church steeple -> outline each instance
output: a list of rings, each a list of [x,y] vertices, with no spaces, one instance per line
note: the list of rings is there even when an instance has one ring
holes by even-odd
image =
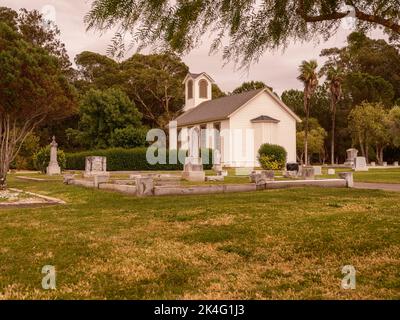
[[[184,111],[187,111],[198,106],[201,103],[212,99],[212,85],[214,81],[210,76],[203,72],[199,74],[188,73],[183,83],[185,84],[185,104]]]

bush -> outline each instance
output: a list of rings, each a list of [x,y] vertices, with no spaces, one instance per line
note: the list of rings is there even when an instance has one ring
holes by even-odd
[[[280,170],[284,168],[286,163],[287,153],[285,149],[282,146],[269,144],[263,144],[260,148],[258,152],[258,159],[262,168],[266,170]]]
[[[117,147],[127,148],[142,147],[146,145],[146,137],[148,129],[146,128],[136,128],[130,125],[125,128],[120,129],[116,129],[111,136],[111,140],[110,142],[112,146]]]
[[[33,159],[34,166],[36,170],[40,171],[45,174],[50,161],[50,146],[46,146],[46,147],[41,148],[38,152],[34,154]],[[66,156],[64,152],[62,150],[58,149],[57,156],[58,163],[62,171],[66,168]]]
[[[167,164],[149,164],[146,158],[146,154],[148,149],[143,147],[144,148],[136,148],[130,149],[116,148],[93,151],[88,151],[76,153],[67,153],[66,156],[67,161],[66,168],[69,170],[85,170],[85,158],[89,156],[102,156],[107,158],[107,171],[130,171],[141,170],[145,171],[152,170],[163,170],[167,171],[172,170],[183,170],[183,166],[178,159],[178,164],[169,164],[169,159],[170,153],[176,153],[178,151],[172,151],[164,150],[167,161]],[[207,149],[202,151],[209,154],[209,164],[204,163],[204,169],[208,170],[212,168],[212,162],[211,160],[212,150]],[[186,156],[186,150],[181,150],[180,153],[182,158]],[[205,157],[202,162],[206,162]]]

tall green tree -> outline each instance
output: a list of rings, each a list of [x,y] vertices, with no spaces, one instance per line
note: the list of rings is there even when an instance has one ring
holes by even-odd
[[[318,80],[317,69],[318,65],[316,60],[312,60],[308,61],[303,61],[299,68],[299,74],[298,79],[303,83],[304,87],[304,92],[303,99],[305,115],[305,125],[304,148],[304,160],[306,165],[310,164],[309,163],[308,152],[308,133],[309,129],[308,125],[310,114],[310,102],[317,88],[318,84]]]
[[[374,148],[377,161],[382,165],[383,161],[384,149],[391,144],[391,138],[389,129],[390,127],[388,113],[385,109],[382,104],[376,103],[370,103],[364,102],[353,109],[349,116],[349,127],[352,133],[354,142],[357,142],[360,146],[362,154],[369,162],[369,153],[370,147]]]
[[[73,112],[75,105],[75,92],[66,79],[58,59],[49,53],[43,48],[26,41],[22,35],[3,22],[0,22],[0,188],[5,188],[7,175],[11,163],[16,157],[24,142],[33,131],[45,123],[65,118]]]
[[[336,121],[336,117],[337,105],[342,97],[342,91],[343,73],[340,68],[329,67],[327,74],[327,80],[329,84],[330,98],[330,104],[332,120],[331,139],[331,164],[333,165],[335,162],[335,137]]]
[[[343,1],[321,0],[284,0],[260,1],[248,0],[180,1],[158,0],[95,0],[85,20],[89,29],[107,30],[119,26],[119,33],[131,33],[140,46],[160,46],[181,53],[186,52],[201,43],[201,37],[209,31],[214,31],[216,35],[211,47],[212,52],[222,47],[223,40],[228,39],[229,43],[224,49],[224,58],[231,59],[245,65],[257,59],[267,50],[285,46],[293,40],[308,41],[313,38],[319,40],[322,34],[326,39],[335,34],[343,18],[348,18],[350,13],[348,8],[343,8]],[[379,26],[383,28],[393,41],[398,40],[400,33],[400,10],[398,10],[398,0],[356,0],[345,2],[352,6],[358,29],[370,30]]]
[[[324,128],[323,129],[315,118],[310,118],[309,121],[308,149],[310,156],[318,155],[318,159],[319,163],[325,162],[325,152],[324,143],[327,133]],[[296,135],[297,139],[296,138],[297,150],[297,159],[301,162],[304,157],[304,152],[305,130],[303,123],[298,126]]]
[[[126,146],[125,142],[118,141],[132,141],[138,145],[129,145],[132,147],[144,145],[144,140],[140,142],[135,142],[137,137],[143,136],[142,132],[144,129],[141,122],[142,115],[124,92],[118,89],[112,88],[103,91],[91,89],[83,97],[80,104],[80,113],[79,130],[68,129],[68,137],[75,143],[80,141],[83,146],[89,148],[106,148],[114,146]],[[139,131],[131,130],[136,127]],[[136,134],[136,138],[131,137]],[[117,140],[117,144],[113,143]]]

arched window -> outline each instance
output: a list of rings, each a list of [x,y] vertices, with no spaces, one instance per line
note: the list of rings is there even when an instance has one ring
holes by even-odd
[[[189,80],[187,85],[188,89],[187,87],[188,93],[188,99],[192,99],[193,97],[193,81],[191,80]]]
[[[203,79],[204,80],[200,80],[199,85],[199,97],[202,98],[207,99],[208,97],[208,83],[207,81]]]

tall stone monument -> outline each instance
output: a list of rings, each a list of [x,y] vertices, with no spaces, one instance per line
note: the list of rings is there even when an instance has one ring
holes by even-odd
[[[189,156],[185,159],[184,170],[182,174],[182,178],[189,181],[205,181],[205,173],[203,169],[202,158],[201,160],[199,149],[199,129],[195,128],[191,130],[189,150]]]
[[[58,145],[55,139],[55,135],[54,137],[53,135],[52,142],[50,145],[50,161],[46,171],[47,175],[56,175],[61,174],[61,169],[58,163],[57,156],[57,149]]]
[[[357,158],[358,154],[358,150],[354,148],[349,148],[351,149],[346,150],[347,156],[346,162],[343,164],[354,167],[355,158]]]

